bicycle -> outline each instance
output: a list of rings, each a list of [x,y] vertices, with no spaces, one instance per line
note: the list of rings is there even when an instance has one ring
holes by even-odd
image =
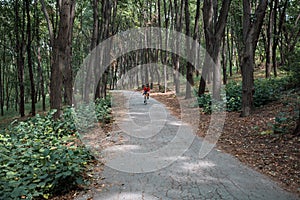
[[[144,94],[143,93],[144,99],[144,103],[146,106],[147,102],[148,98],[149,100],[149,93],[148,92]]]

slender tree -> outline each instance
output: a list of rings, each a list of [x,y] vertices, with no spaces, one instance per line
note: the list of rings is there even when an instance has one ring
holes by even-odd
[[[71,53],[71,45],[72,31],[74,19],[75,0],[65,0],[59,1],[57,5],[59,12],[58,32],[56,36],[52,28],[52,24],[50,20],[44,0],[40,0],[42,4],[44,14],[47,21],[50,40],[50,44],[53,48],[53,53],[51,65],[50,90],[50,109],[56,109],[54,116],[54,118],[59,118],[61,113],[62,104],[62,100],[63,78],[65,81],[65,85],[69,85],[65,88],[67,97],[66,102],[67,104],[71,104],[70,100],[72,92],[70,92],[72,83],[70,83],[72,74],[70,71]]]
[[[254,14],[252,13],[251,4],[251,0],[243,0],[243,47],[241,64],[242,80],[242,109],[241,116],[249,116],[253,108],[254,81],[253,73],[254,71],[254,55],[261,29],[265,15],[266,9],[268,4],[268,0],[262,0],[257,7]]]
[[[198,94],[199,96],[204,94],[206,85],[206,80],[209,75],[209,71],[213,71],[213,99],[220,99],[221,77],[221,69],[220,56],[222,39],[224,36],[225,28],[231,0],[222,0],[222,7],[218,13],[218,4],[217,0],[204,0],[203,9],[203,14],[204,28],[206,49],[207,53],[205,57],[204,65],[202,71],[202,76],[200,81]]]
[[[19,103],[16,99],[16,103],[17,101],[19,105],[19,110],[21,117],[25,116],[25,96],[24,77],[24,53],[25,41],[24,26],[25,20],[24,11],[23,13],[23,17],[22,22],[21,22],[19,14],[19,9],[20,7],[19,0],[15,0],[15,32],[17,59],[18,82],[19,86]],[[19,29],[22,28],[21,30]]]
[[[32,33],[31,25],[30,6],[30,0],[26,0],[26,6],[27,24],[27,59],[29,72],[30,82],[31,100],[31,113],[34,117],[36,111],[35,110],[35,87],[33,70],[32,55],[31,46],[32,36],[31,31]]]

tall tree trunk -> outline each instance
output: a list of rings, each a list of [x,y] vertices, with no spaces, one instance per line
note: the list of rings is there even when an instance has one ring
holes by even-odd
[[[62,102],[62,95],[63,77],[63,73],[66,76],[72,76],[68,72],[70,65],[70,57],[69,59],[71,48],[70,40],[72,29],[72,10],[75,5],[75,1],[69,0],[62,0],[60,7],[59,5],[60,11],[60,17],[58,33],[57,38],[55,38],[53,45],[53,62],[51,67],[50,90],[50,109],[55,109],[58,111],[54,114],[54,118],[60,117]],[[65,103],[70,103],[69,101]],[[65,83],[68,84],[70,83]]]
[[[186,77],[187,81],[186,86],[186,91],[185,98],[187,99],[192,97],[191,94],[191,86],[194,85],[193,76],[193,71],[192,64],[189,62],[191,54],[191,48],[190,43],[191,45],[190,36],[191,36],[190,31],[190,17],[189,8],[189,4],[188,0],[185,0],[185,23],[187,39],[186,42],[186,48],[188,61],[186,67]]]
[[[20,24],[19,9],[20,5],[19,4],[19,0],[16,0],[15,3],[15,30],[16,42],[17,62],[18,77],[19,91],[19,109],[20,115],[21,117],[25,116],[25,104],[24,95],[25,91],[24,86],[24,58],[23,54],[24,42],[24,30],[25,29],[21,30],[21,39],[20,36],[20,27],[24,28],[24,24],[22,23],[23,25]],[[23,22],[25,18],[25,16],[24,15],[23,18]]]
[[[222,60],[223,76],[223,84],[226,85],[227,83],[227,61],[225,48],[227,43],[226,42],[226,37],[223,37],[222,48]]]
[[[4,63],[6,63],[6,48],[7,47],[3,46],[2,57],[2,63],[0,61],[0,104],[1,116],[4,116],[4,107],[5,101],[4,103],[5,99],[4,100],[5,93],[5,80],[4,73],[5,75],[4,65],[1,64]],[[6,88],[8,87],[6,84]],[[2,40],[5,41],[4,39]],[[4,34],[3,37],[4,38]]]
[[[268,78],[270,77],[271,71],[271,66],[272,44],[272,36],[273,20],[274,10],[273,5],[273,1],[275,0],[271,0],[270,5],[269,3],[270,11],[268,21],[267,29],[266,34],[266,64],[265,77]]]
[[[31,100],[31,113],[34,117],[36,113],[35,108],[35,85],[34,80],[33,69],[31,47],[31,39],[32,41],[31,32],[31,25],[30,8],[30,1],[28,0],[26,0],[26,4],[27,22],[27,42],[28,40],[27,47],[27,59],[29,72],[30,82]]]
[[[297,119],[296,127],[293,133],[295,136],[300,136],[300,113],[299,111],[298,121]]]
[[[39,46],[37,51],[38,53],[37,55],[38,59],[37,63],[38,67],[38,71],[40,83],[40,87],[42,98],[42,107],[43,111],[46,111],[46,96],[45,92],[44,79],[43,70],[41,66],[41,57],[40,48]]]
[[[174,0],[175,22],[174,28],[175,26],[176,31],[181,32],[183,24],[182,21],[184,10],[184,0],[179,1],[175,0]],[[180,90],[180,60],[179,55],[175,54],[173,55],[174,73],[175,92],[177,94],[179,94]],[[174,43],[175,47],[173,48],[177,51],[179,50],[180,46],[176,40],[180,41],[180,36],[179,34],[179,38],[175,38],[175,42]]]
[[[222,0],[222,6],[218,15],[217,3],[218,4],[216,0],[204,0],[203,9],[203,14],[204,28],[206,47],[207,55],[206,53],[205,58],[204,65],[202,71],[202,75],[199,86],[198,95],[204,94],[206,85],[206,81],[210,75],[209,74],[210,69],[213,73],[213,98],[217,100],[221,99],[220,93],[221,85],[221,72],[220,53],[222,40],[225,35],[225,28],[230,5],[232,0]]]
[[[2,73],[3,75],[2,68],[2,63],[0,63],[0,115],[3,116],[4,114],[4,104],[3,99],[4,101],[3,95],[3,93],[4,89],[3,91],[4,86],[2,80]],[[3,53],[5,56],[5,52],[4,54],[5,50]]]
[[[263,21],[265,16],[265,12],[267,7],[268,1],[264,0],[261,1],[256,9],[254,16],[256,16],[255,19],[251,18],[252,14],[251,13],[251,4],[250,0],[243,0],[243,53],[241,62],[242,82],[242,109],[241,116],[249,116],[253,108],[254,81],[253,75],[254,67],[254,55]]]
[[[234,58],[233,53],[233,39],[232,28],[231,31],[228,27],[227,32],[227,49],[228,53],[229,69],[229,76],[232,77],[233,75],[233,56]],[[230,35],[229,33],[229,29],[231,33]]]
[[[277,66],[276,53],[277,47],[279,43],[280,33],[281,35],[282,29],[282,28],[286,14],[287,4],[288,6],[288,0],[285,0],[283,8],[281,12],[280,12],[278,28],[277,27],[277,16],[278,10],[277,12],[278,6],[278,1],[280,0],[275,0],[274,11],[274,32],[273,30],[274,40],[272,50],[272,59],[274,75],[276,78],[277,74]]]
[[[72,44],[73,32],[73,28],[75,17],[75,11],[76,1],[74,0],[70,0],[67,4],[67,10],[69,19],[67,37],[66,56],[66,62],[65,67],[63,73],[64,94],[64,101],[66,105],[71,106],[72,104],[73,84],[73,77],[72,62],[71,57],[72,59]]]
[[[90,47],[90,52],[92,52],[96,46],[97,45],[97,41],[99,41],[99,37],[98,39],[99,33],[99,17],[98,8],[99,0],[94,0],[92,1],[93,7],[93,29]],[[89,98],[91,86],[92,67],[90,66],[94,65],[93,61],[95,60],[91,59],[90,60],[91,63],[89,63],[86,70],[87,70],[85,80],[84,98],[84,102],[89,103]],[[91,56],[92,59],[95,56]]]

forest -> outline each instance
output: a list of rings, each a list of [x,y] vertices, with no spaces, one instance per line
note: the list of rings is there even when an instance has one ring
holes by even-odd
[[[299,155],[300,117],[299,107],[300,79],[300,5],[298,0],[130,0],[80,0],[0,0],[0,9],[0,129],[0,199],[48,199],[54,196],[64,194],[85,184],[87,170],[93,163],[94,158],[81,142],[72,113],[79,102],[94,103],[97,120],[104,124],[112,123],[110,91],[121,89],[133,90],[140,89],[144,83],[149,83],[161,93],[171,92],[186,99],[196,96],[199,108],[204,115],[209,115],[218,108],[218,102],[225,101],[227,113],[236,113],[236,119],[247,119],[256,115],[257,110],[278,103],[285,109],[272,116],[267,129],[262,131],[258,125],[251,127],[262,135],[288,136],[295,142],[289,146],[294,149],[293,155]],[[131,47],[126,38],[135,38],[135,31],[144,31],[150,35],[143,35],[141,48]],[[299,189],[299,167],[293,162],[291,167],[296,175],[293,187]],[[99,48],[115,36],[120,37],[103,49]],[[175,37],[175,32],[180,33],[190,39],[182,40],[181,35]],[[198,52],[197,45],[205,49],[205,53]],[[146,46],[148,42],[155,44],[156,48]],[[86,126],[92,123],[86,120]],[[191,62],[196,57],[196,62]]]

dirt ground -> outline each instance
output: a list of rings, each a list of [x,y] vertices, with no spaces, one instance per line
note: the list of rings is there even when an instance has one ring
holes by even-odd
[[[284,188],[289,191],[300,194],[300,137],[289,134],[274,134],[271,130],[271,123],[272,125],[278,112],[289,109],[282,102],[278,101],[257,109],[254,112],[251,116],[242,118],[238,112],[227,112],[226,119],[222,134],[217,143],[217,148],[234,156],[242,162],[260,172],[266,175],[278,183]],[[170,111],[180,119],[180,107],[178,99],[171,91],[167,93],[152,93],[151,96],[167,106]],[[208,128],[211,116],[200,112],[200,122],[197,136],[204,137]]]

